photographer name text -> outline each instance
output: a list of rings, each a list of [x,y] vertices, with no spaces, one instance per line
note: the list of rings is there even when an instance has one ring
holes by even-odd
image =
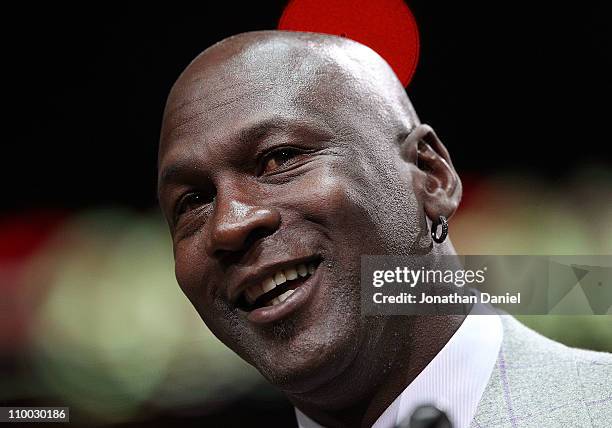
[[[521,304],[521,293],[517,292],[513,294],[509,293],[498,295],[483,292],[473,295],[466,295],[455,293],[444,295],[435,295],[424,293],[419,294],[404,292],[392,295],[387,295],[380,293],[373,293],[373,301],[377,304],[474,304],[478,303],[503,304]]]

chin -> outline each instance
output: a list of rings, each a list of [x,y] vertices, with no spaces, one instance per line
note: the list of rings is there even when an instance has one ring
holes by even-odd
[[[325,322],[326,326],[314,325],[305,330],[292,332],[295,334],[289,339],[267,345],[266,355],[260,355],[256,360],[256,367],[268,381],[288,394],[306,394],[314,392],[328,384],[338,377],[351,363],[355,358],[359,349],[359,328],[358,323],[347,320],[351,317],[344,317],[344,323]],[[331,329],[326,325],[335,325]]]

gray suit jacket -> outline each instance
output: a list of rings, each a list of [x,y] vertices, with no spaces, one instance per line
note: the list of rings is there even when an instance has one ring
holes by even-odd
[[[499,356],[472,423],[472,428],[505,427],[612,427],[612,354],[574,349],[548,339],[525,326],[510,315],[502,315],[504,335]]]

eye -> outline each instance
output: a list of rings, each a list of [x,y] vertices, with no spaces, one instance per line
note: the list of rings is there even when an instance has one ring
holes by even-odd
[[[214,200],[214,196],[207,197],[203,193],[199,192],[192,192],[184,195],[179,201],[177,205],[175,214],[175,218],[177,218],[181,215],[187,213],[196,209],[202,206],[212,202]]]
[[[263,158],[263,166],[260,174],[268,174],[272,173],[276,170],[289,163],[298,156],[303,153],[301,150],[295,148],[289,147],[284,147],[272,151]]]

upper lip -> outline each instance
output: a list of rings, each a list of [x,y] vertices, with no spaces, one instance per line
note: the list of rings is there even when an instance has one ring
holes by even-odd
[[[251,286],[262,283],[265,279],[272,276],[280,270],[283,269],[294,266],[301,263],[305,264],[319,259],[319,257],[315,255],[305,256],[306,257],[296,258],[280,262],[270,262],[250,269],[240,276],[241,277],[231,283],[228,288],[228,296],[230,303],[235,304],[245,290]]]

